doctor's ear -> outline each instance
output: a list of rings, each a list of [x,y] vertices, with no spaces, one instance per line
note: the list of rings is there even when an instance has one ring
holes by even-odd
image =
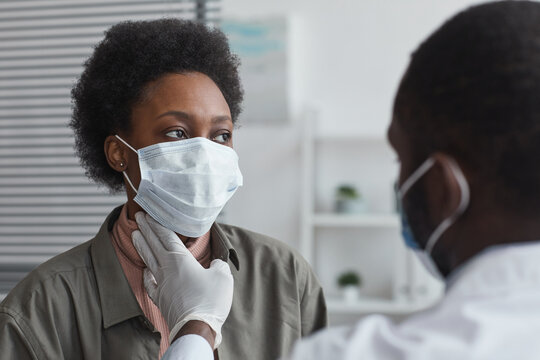
[[[109,166],[115,170],[119,172],[125,171],[127,168],[127,159],[125,146],[114,136],[109,136],[105,139],[104,146],[104,150]]]
[[[465,176],[460,166],[454,158],[444,153],[434,153],[431,158],[435,161],[432,170],[428,172],[428,184],[430,196],[429,202],[431,210],[440,209],[435,211],[436,215],[441,218],[446,218],[454,214],[460,203],[463,195],[459,183],[461,175]]]

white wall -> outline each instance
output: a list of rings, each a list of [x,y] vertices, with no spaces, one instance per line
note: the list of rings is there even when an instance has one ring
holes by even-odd
[[[297,247],[299,238],[301,179],[300,142],[302,131],[301,112],[307,106],[316,107],[321,115],[316,131],[321,134],[350,132],[383,136],[390,119],[393,99],[399,80],[407,65],[410,54],[423,39],[452,14],[479,1],[463,0],[277,0],[223,0],[223,17],[246,19],[276,15],[286,15],[290,22],[289,59],[289,73],[291,120],[287,126],[263,127],[245,124],[235,132],[235,146],[239,154],[246,184],[229,203],[226,216],[228,222],[270,235]]]

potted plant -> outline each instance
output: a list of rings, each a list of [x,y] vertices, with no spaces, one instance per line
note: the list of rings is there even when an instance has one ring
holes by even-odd
[[[357,272],[353,271],[348,271],[341,274],[338,278],[337,282],[342,291],[345,302],[354,302],[358,300],[359,296],[359,292],[362,281],[361,276]]]
[[[350,185],[340,185],[336,190],[336,201],[335,206],[336,212],[341,213],[359,213],[365,211],[365,204],[361,195],[354,186]]]

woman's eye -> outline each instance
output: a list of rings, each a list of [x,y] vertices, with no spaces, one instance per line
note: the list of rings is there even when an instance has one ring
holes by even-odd
[[[231,138],[231,134],[227,133],[223,133],[215,137],[214,140],[215,141],[219,143],[225,143],[229,142]]]
[[[176,129],[168,132],[165,134],[166,136],[179,139],[183,139],[187,138],[187,137],[184,131],[180,129]]]

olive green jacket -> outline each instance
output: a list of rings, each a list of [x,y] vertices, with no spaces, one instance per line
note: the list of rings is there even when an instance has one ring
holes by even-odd
[[[33,271],[12,290],[0,305],[0,359],[70,359],[131,359],[159,359],[160,335],[145,317],[126,279],[111,242],[110,231],[118,216],[120,207],[111,213],[94,238],[46,262]],[[213,257],[229,262],[234,279],[234,299],[230,314],[222,329],[223,341],[218,350],[220,360],[241,360],[276,359],[289,351],[294,341],[325,326],[327,321],[326,308],[322,290],[306,261],[284,244],[270,238],[232,226],[214,224],[211,231]]]

